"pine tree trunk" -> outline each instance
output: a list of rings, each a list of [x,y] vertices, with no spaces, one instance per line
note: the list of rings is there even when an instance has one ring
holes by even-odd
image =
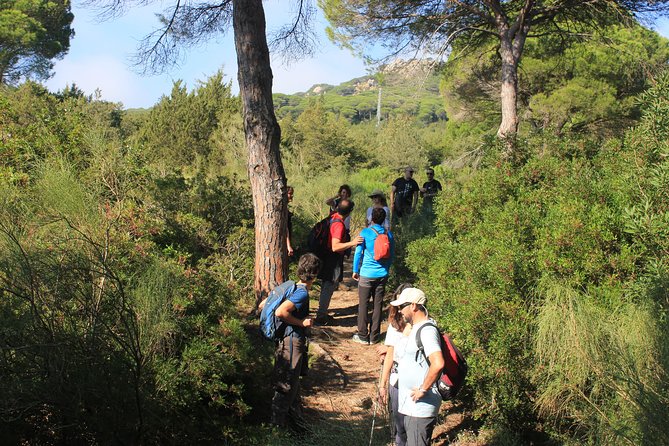
[[[500,46],[500,53],[502,65],[501,70],[501,103],[502,121],[497,133],[498,137],[505,139],[511,138],[517,133],[518,127],[517,104],[518,74],[517,75],[518,60],[514,55],[510,39],[502,39]]]
[[[248,152],[248,170],[252,191],[255,221],[255,277],[254,288],[256,295],[256,303],[260,302],[270,289],[287,278],[287,257],[286,253],[287,217],[286,181],[279,150],[280,136],[280,129],[274,113],[272,94],[272,74],[265,30],[265,19],[262,0],[233,0],[233,24],[238,65],[238,78],[240,89],[244,127]]]

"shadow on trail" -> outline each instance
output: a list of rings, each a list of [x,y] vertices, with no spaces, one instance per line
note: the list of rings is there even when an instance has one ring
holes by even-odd
[[[349,327],[353,327],[357,326],[358,304],[343,308],[340,308],[332,311],[333,317],[335,318],[334,322],[331,326]]]
[[[352,407],[347,413],[347,408],[341,408],[337,411],[327,412],[320,411],[315,414],[310,410],[305,410],[305,417],[310,423],[312,428],[310,432],[295,441],[294,445],[305,446],[339,446],[343,445],[350,446],[369,445],[371,439],[371,446],[387,446],[390,442],[390,433],[387,413],[378,407],[374,414],[374,408],[362,409]]]

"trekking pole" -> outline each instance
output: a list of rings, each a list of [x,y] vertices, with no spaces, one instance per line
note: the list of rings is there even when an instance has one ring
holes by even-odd
[[[372,422],[370,436],[369,446],[373,445],[372,444],[373,436],[374,431],[376,414],[378,405],[378,401],[375,400],[374,405],[373,417]]]
[[[374,405],[373,416],[370,434],[370,438],[369,445],[370,446],[372,445],[373,435],[375,426],[375,422],[378,406],[378,394],[380,387],[380,383],[382,378],[383,370],[383,362],[380,370],[379,379],[377,382],[376,389],[376,394],[374,398],[373,397]]]

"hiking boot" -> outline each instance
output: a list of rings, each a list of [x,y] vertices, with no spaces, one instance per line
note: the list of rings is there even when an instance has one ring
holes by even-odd
[[[318,315],[314,320],[314,325],[319,326],[323,326],[330,325],[334,322],[334,318],[332,316],[325,314],[327,315]]]
[[[355,342],[362,344],[368,345],[369,343],[368,339],[360,336],[357,333],[353,335],[352,340]]]

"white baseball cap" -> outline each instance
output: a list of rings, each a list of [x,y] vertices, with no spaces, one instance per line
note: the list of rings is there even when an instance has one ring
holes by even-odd
[[[417,288],[405,288],[396,300],[390,302],[390,305],[397,306],[408,303],[413,303],[423,305],[426,303],[426,298],[425,293],[421,290]]]

